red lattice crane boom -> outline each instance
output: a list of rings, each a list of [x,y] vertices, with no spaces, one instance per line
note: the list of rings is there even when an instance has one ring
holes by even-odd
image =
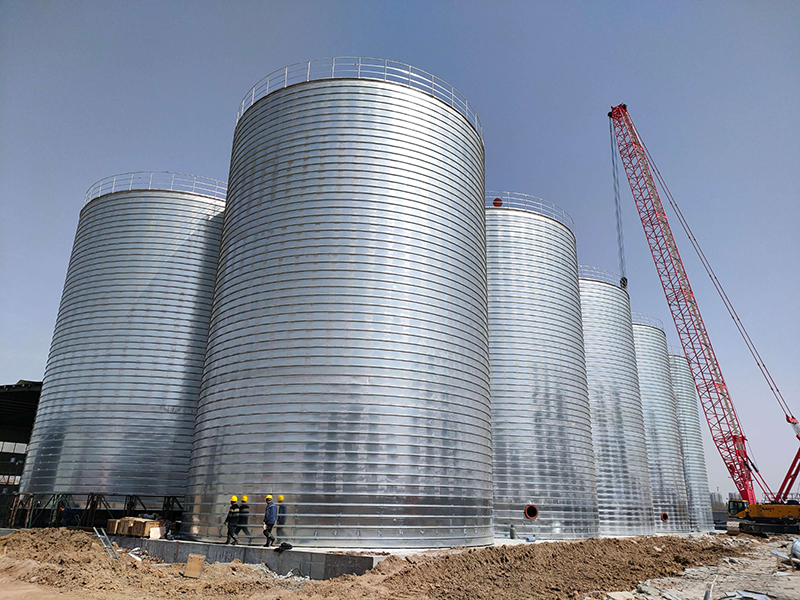
[[[610,113],[619,152],[641,220],[644,230],[685,355],[690,365],[700,400],[715,444],[743,500],[751,504],[757,503],[752,480],[754,479],[772,502],[778,497],[771,491],[747,454],[746,440],[693,293],[661,200],[647,157],[647,152],[628,113],[626,105],[622,104],[612,108]],[[797,476],[799,452],[780,491],[786,495]]]

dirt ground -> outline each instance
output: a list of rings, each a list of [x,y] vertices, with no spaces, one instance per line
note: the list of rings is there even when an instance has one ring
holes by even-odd
[[[234,563],[205,565],[200,579],[184,579],[182,564],[165,565],[145,557],[141,562],[123,552],[119,561],[108,557],[97,539],[88,533],[62,529],[19,531],[0,539],[0,600],[109,600],[165,598],[244,600],[429,600],[606,599],[609,592],[614,600],[699,600],[713,582],[712,598],[717,599],[737,589],[766,593],[774,600],[800,600],[800,574],[777,569],[773,549],[788,553],[789,538],[765,541],[747,536],[657,537],[509,545],[475,549],[460,548],[405,557],[391,556],[363,576],[345,576],[324,582],[277,576],[263,566]]]
[[[717,599],[732,594],[737,590],[747,591],[765,594],[773,600],[800,600],[800,571],[795,571],[783,564],[778,565],[772,551],[778,551],[788,557],[793,539],[788,536],[777,536],[767,541],[760,541],[750,545],[750,551],[740,557],[725,557],[718,565],[693,567],[688,569],[678,577],[668,577],[644,582],[633,590],[638,600],[651,600],[656,598],[679,599],[701,599],[706,591],[710,589],[712,598]]]

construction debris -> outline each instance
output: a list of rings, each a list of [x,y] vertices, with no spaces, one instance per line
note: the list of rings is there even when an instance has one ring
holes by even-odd
[[[794,568],[800,568],[800,559],[788,556],[778,551],[772,551],[772,554],[776,556],[778,560],[778,566],[782,561],[782,563],[790,565]]]
[[[771,600],[770,597],[764,594],[757,593],[740,590],[736,590],[734,593],[724,596],[719,600]]]
[[[101,527],[99,530],[95,527],[92,528],[98,540],[100,541],[109,557],[116,559],[120,559],[112,543],[109,539],[105,531]]]
[[[169,525],[167,522],[149,519],[134,517],[125,517],[121,519],[112,519],[108,520],[106,529],[109,535],[127,536],[134,537],[144,537],[158,539],[163,535]]]
[[[199,578],[201,574],[202,568],[205,560],[205,556],[200,554],[189,554],[185,569],[183,573],[183,577],[195,578]]]

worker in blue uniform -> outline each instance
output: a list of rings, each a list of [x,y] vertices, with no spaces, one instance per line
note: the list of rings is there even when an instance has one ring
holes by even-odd
[[[276,537],[272,534],[272,530],[277,520],[277,507],[273,502],[272,494],[266,496],[266,508],[263,521],[263,528],[264,534],[267,539],[264,545],[265,547],[269,547],[276,541]]]

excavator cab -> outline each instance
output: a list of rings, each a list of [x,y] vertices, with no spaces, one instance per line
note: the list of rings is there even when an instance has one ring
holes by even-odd
[[[747,515],[746,511],[749,505],[748,502],[741,500],[728,500],[728,516],[736,518],[745,518]]]

